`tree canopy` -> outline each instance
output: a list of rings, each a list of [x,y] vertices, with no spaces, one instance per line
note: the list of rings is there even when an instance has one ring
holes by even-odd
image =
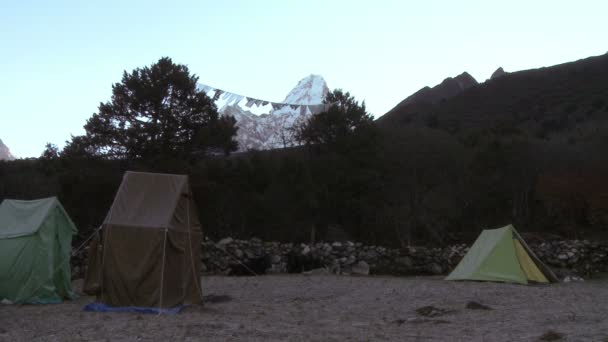
[[[170,58],[165,57],[148,67],[138,68],[129,73],[124,72],[121,82],[112,85],[112,97],[110,101],[100,104],[97,112],[89,119],[84,127],[86,132],[85,136],[73,138],[66,148],[66,152],[87,153],[112,159],[151,159],[166,156],[179,157],[187,159],[202,156],[210,149],[219,149],[226,153],[236,150],[238,146],[233,138],[236,133],[235,120],[231,117],[219,117],[215,104],[205,93],[197,89],[198,77],[189,73],[188,66],[173,63]]]
[[[324,144],[329,145],[338,144],[358,131],[373,126],[373,116],[366,111],[365,102],[360,104],[349,92],[344,93],[341,89],[337,89],[328,93],[324,102],[331,105],[328,110],[317,114],[310,117],[300,125],[296,127],[295,137],[301,143],[309,145],[319,145]]]

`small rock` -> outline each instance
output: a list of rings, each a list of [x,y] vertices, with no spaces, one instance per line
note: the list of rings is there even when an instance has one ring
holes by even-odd
[[[368,260],[377,258],[378,257],[378,253],[376,251],[372,250],[371,251],[363,252],[360,253],[360,258]]]
[[[395,259],[395,262],[408,268],[412,267],[413,265],[413,260],[409,257],[405,256],[403,257],[399,257]]]
[[[570,282],[582,282],[585,280],[582,278],[577,276],[569,275],[570,276],[566,276],[563,280],[563,282],[567,283]]]
[[[252,259],[256,258],[256,254],[253,250],[249,249],[246,249],[244,252],[244,254],[247,258]]]
[[[474,301],[470,301],[466,304],[466,308],[468,309],[475,310],[492,310],[492,308],[490,307]]]
[[[334,260],[331,265],[329,269],[329,272],[332,274],[339,274],[341,273],[341,269],[340,264],[337,260]]]
[[[348,265],[354,264],[356,261],[356,257],[352,255],[350,255],[347,260],[346,263]]]
[[[281,256],[277,255],[272,255],[271,259],[271,263],[273,264],[277,264],[281,262]]]
[[[435,263],[433,263],[432,265],[431,263],[429,270],[432,274],[437,275],[439,275],[443,273],[443,269],[439,264]]]
[[[302,274],[311,275],[328,275],[329,273],[328,269],[323,267],[324,268],[311,269],[313,270],[302,272]]]
[[[212,294],[204,296],[203,297],[203,302],[208,303],[222,303],[231,301],[232,299],[233,298],[228,295],[217,295]]]
[[[424,318],[415,317],[411,318],[408,318],[407,321],[408,323],[419,324],[424,324],[428,323],[437,324],[443,324],[450,323],[450,321],[439,319],[430,319]]]
[[[221,246],[224,245],[231,244],[234,240],[230,237],[229,237],[222,239],[216,244]]]
[[[370,269],[369,265],[367,262],[363,261],[359,261],[351,267],[351,273],[357,275],[369,275]]]
[[[544,341],[555,341],[560,340],[565,336],[561,333],[550,330],[546,332],[539,338],[539,340]]]
[[[416,308],[416,313],[422,316],[429,317],[433,317],[440,316],[444,314],[448,313],[451,311],[445,309],[439,308],[432,306],[425,306],[417,309]]]

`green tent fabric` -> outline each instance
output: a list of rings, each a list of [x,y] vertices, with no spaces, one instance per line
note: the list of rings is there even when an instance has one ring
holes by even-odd
[[[532,281],[542,283],[558,281],[553,272],[536,257],[512,225],[500,228],[483,231],[457,266],[448,276],[445,280],[471,280],[505,282],[527,284]]]
[[[70,256],[72,235],[76,233],[77,229],[56,197],[30,201],[12,200],[5,199],[0,205],[0,299],[7,299],[15,303],[54,303],[75,297],[71,287]]]

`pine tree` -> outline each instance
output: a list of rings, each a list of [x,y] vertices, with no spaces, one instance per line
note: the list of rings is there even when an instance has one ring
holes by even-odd
[[[233,138],[236,133],[235,120],[229,117],[219,117],[216,106],[210,98],[196,87],[198,77],[190,74],[187,66],[173,63],[170,58],[165,57],[149,67],[137,68],[130,73],[124,72],[121,82],[113,85],[111,101],[99,105],[98,111],[87,122],[85,126],[86,136],[77,139],[79,145],[85,144],[86,150],[96,155],[114,159],[152,159],[161,157],[182,158],[193,158],[203,156],[211,148],[218,148],[228,152],[236,150],[237,145]]]

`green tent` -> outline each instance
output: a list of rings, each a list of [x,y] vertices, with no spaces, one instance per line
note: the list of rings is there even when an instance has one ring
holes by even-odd
[[[512,225],[501,228],[488,230],[483,230],[468,252],[454,270],[449,275],[445,280],[472,280],[505,282],[525,284],[529,282],[545,283],[558,281],[551,270],[536,257]]]
[[[76,228],[60,203],[55,197],[30,201],[4,200],[0,205],[0,299],[7,299],[15,303],[55,303],[74,296],[71,288],[70,257],[72,235],[76,233]]]

